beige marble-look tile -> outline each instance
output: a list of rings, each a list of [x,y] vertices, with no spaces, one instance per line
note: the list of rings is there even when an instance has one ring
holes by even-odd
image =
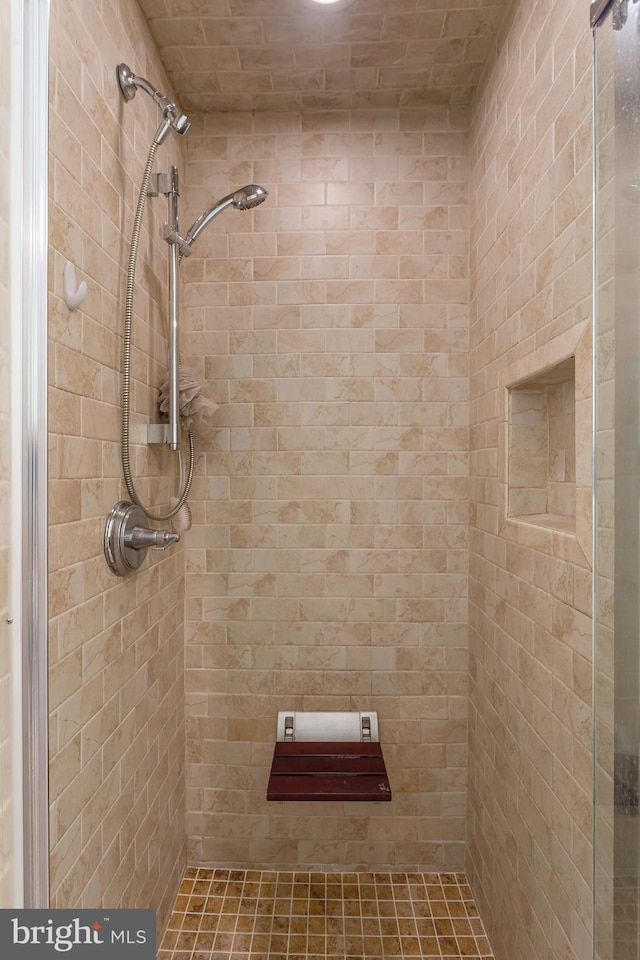
[[[459,802],[448,815],[450,836],[437,842],[416,827],[429,800],[462,793],[459,753],[444,751],[447,766],[418,776],[401,753],[396,777],[407,812],[376,837],[345,837],[334,818],[317,819],[322,834],[297,842],[282,833],[282,817],[266,812],[252,824],[260,835],[269,822],[273,836],[225,836],[240,795],[263,802],[264,742],[277,708],[276,681],[297,704],[323,702],[347,709],[354,695],[379,709],[384,735],[391,744],[437,737],[438,757],[464,710],[451,663],[451,697],[437,694],[443,664],[427,663],[424,692],[403,675],[386,690],[384,658],[397,646],[411,650],[466,643],[466,612],[454,568],[466,543],[465,465],[447,458],[472,448],[474,534],[483,533],[490,560],[472,549],[472,642],[481,637],[487,662],[480,669],[492,670],[509,640],[525,643],[530,633],[513,634],[516,607],[552,637],[586,654],[585,610],[588,593],[566,540],[548,531],[499,530],[495,374],[498,363],[520,362],[532,343],[518,343],[518,329],[544,350],[550,329],[567,330],[569,311],[581,306],[590,261],[582,239],[572,264],[567,230],[585,214],[587,174],[571,180],[566,157],[585,155],[578,120],[568,126],[563,111],[574,80],[583,88],[585,71],[569,2],[556,22],[532,20],[529,29],[540,31],[534,53],[526,57],[522,30],[526,5],[518,5],[498,73],[477,106],[471,140],[474,191],[463,186],[465,137],[456,113],[433,105],[411,109],[227,114],[222,137],[219,117],[197,118],[189,139],[188,202],[194,213],[234,182],[264,179],[273,186],[269,203],[209,236],[190,266],[188,351],[198,358],[221,406],[219,438],[208,437],[192,504],[198,521],[191,541],[189,625],[210,628],[206,642],[237,645],[224,664],[203,648],[189,662],[189,717],[201,725],[191,761],[198,790],[189,793],[193,859],[280,863],[400,864],[418,855],[424,866],[456,868],[464,813]],[[112,149],[117,92],[105,85],[106,112],[91,88],[103,81],[87,30],[78,50],[57,35],[59,128],[80,115],[88,159],[84,185],[70,175],[59,133],[56,140],[52,223],[60,224],[60,251],[86,246],[89,265],[101,227],[86,187],[115,181],[95,167]],[[85,382],[91,433],[82,432],[71,403],[63,411],[78,446],[55,444],[65,483],[94,474],[110,477],[109,417],[100,418],[101,404],[115,403],[114,370],[103,370],[91,335],[79,349],[76,332],[56,307],[57,391],[71,395]],[[181,599],[180,569],[170,560],[140,586],[143,614],[133,614],[127,589],[105,591],[108,626],[123,623],[141,658],[152,643],[156,612]],[[63,508],[59,517],[78,538],[71,550],[57,530],[52,537],[52,568],[63,571],[56,601],[75,600],[72,578],[62,587],[67,566],[97,559],[100,520],[88,511],[84,527]],[[391,14],[385,21],[389,56],[398,42],[412,46],[417,23],[432,22],[455,41],[461,20],[439,10]],[[255,22],[221,24],[238,51],[238,64],[227,62],[225,86],[237,91],[239,108],[259,96],[265,74],[239,78],[240,54],[254,39]],[[57,889],[79,893],[87,875],[75,826],[69,827],[54,856]],[[472,436],[456,358],[467,359],[466,205],[469,200],[472,244]],[[92,78],[82,94],[108,122],[101,131],[63,78],[63,59],[81,56]],[[575,691],[555,690],[557,720],[572,732],[584,691],[582,663],[576,664]],[[204,732],[210,720],[223,721],[216,735],[223,756],[232,729],[239,763],[207,765]],[[103,11],[114,37],[127,25],[146,52],[145,26],[125,7]],[[505,879],[482,860],[472,864],[498,902],[525,877]],[[468,928],[420,932],[436,954],[467,943]],[[104,888],[132,894],[130,859],[116,865],[106,856]],[[310,650],[315,664],[306,671],[283,653],[259,662],[266,643]],[[389,928],[364,946],[394,954],[401,937],[415,937]],[[318,51],[311,46],[299,81],[312,92],[318,81]],[[141,677],[135,676],[124,696],[145,717]],[[207,777],[220,778],[215,813],[203,809]],[[370,82],[368,40],[355,44],[365,88]],[[117,279],[107,263],[105,277],[102,303],[113,303]],[[531,553],[512,571],[505,557],[507,543]],[[563,901],[583,917],[583,891],[573,885]],[[522,276],[498,239],[504,234],[522,255]],[[162,650],[178,686],[176,652],[168,635]],[[363,648],[382,658],[344,663],[344,652]],[[557,204],[557,239],[554,218],[527,220],[552,200]],[[136,140],[144,140],[154,117],[141,108]],[[114,195],[106,188],[101,220],[114,220]],[[334,930],[319,933],[318,954],[336,946]],[[501,127],[505,115],[519,116],[521,138]],[[283,62],[296,56],[296,34],[283,39]],[[140,762],[135,743],[129,743],[123,772]],[[519,705],[521,686],[510,680],[502,693]],[[336,34],[331,63],[339,69],[344,39]],[[203,41],[195,10],[186,39]],[[273,395],[268,380],[302,380]],[[482,32],[490,14],[479,10],[469,19]],[[124,184],[124,205],[132,204],[135,176]],[[95,10],[82,8],[79,20],[94,27]],[[394,83],[394,66],[383,64],[382,82]],[[220,688],[226,670],[232,671],[233,693]],[[533,278],[552,286],[551,295],[532,289]],[[558,857],[563,877],[574,880],[572,867]],[[160,244],[150,240],[151,257],[161,263]],[[140,390],[138,409],[146,412],[149,391]],[[388,365],[364,367],[366,353]],[[518,665],[530,677],[529,650]],[[178,947],[194,949],[190,929]],[[231,951],[230,930],[216,948]],[[202,570],[202,550],[211,551],[211,565]],[[488,111],[489,95],[507,111]],[[382,594],[365,593],[375,576]],[[485,723],[481,699],[473,722]],[[421,396],[414,395],[420,378],[428,380]],[[413,44],[414,64],[426,54]],[[108,311],[93,321],[112,324]],[[576,509],[586,512],[584,488]],[[401,457],[415,456],[406,473]]]
[[[152,103],[137,103],[116,122],[120,101],[111,66],[105,67],[107,51],[95,38],[108,36],[137,63],[156,60],[140,11],[119,3],[103,10],[66,0],[53,4],[51,44],[52,86],[50,140],[53,161],[50,200],[52,288],[51,414],[49,426],[52,435],[50,564],[51,664],[54,735],[51,739],[51,768],[55,814],[52,835],[52,902],[57,906],[123,905],[143,900],[167,915],[167,891],[184,858],[184,836],[180,824],[183,801],[182,762],[147,764],[147,775],[164,799],[142,804],[142,785],[134,786],[131,771],[143,760],[134,744],[133,708],[139,729],[158,759],[166,755],[171,742],[179,754],[183,733],[178,647],[181,634],[179,566],[175,559],[153,564],[138,582],[116,585],[103,560],[100,535],[106,512],[121,496],[116,447],[119,433],[123,274],[119,261],[126,246],[136,182],[142,171],[132,143],[149,143],[157,124]],[[164,280],[148,289],[152,276],[164,277],[164,253],[153,224],[160,212],[149,202],[150,231],[141,244],[133,361],[134,377],[145,377],[133,385],[133,409],[147,418],[155,402],[155,389],[146,385],[163,361],[163,337],[152,335],[149,320],[157,321]],[[89,294],[80,311],[70,313],[61,301],[62,264],[70,257],[88,283]],[[149,480],[157,465],[132,450],[135,466],[144,468],[141,489],[167,497],[167,485]],[[139,858],[148,865],[143,879],[131,867],[129,856],[113,857],[111,849],[128,850],[133,830],[140,839]],[[163,625],[150,628],[150,603]],[[167,155],[179,163],[178,143],[171,143]],[[69,135],[70,123],[84,134],[79,142]],[[158,658],[165,663],[164,681],[158,684]],[[82,686],[75,688],[78,666],[82,672]],[[166,78],[151,78],[168,91]],[[117,698],[114,683],[122,685],[122,701]]]
[[[458,311],[445,305],[459,288],[423,285],[426,276],[436,283],[465,276],[461,264],[446,261],[466,252],[451,204],[462,202],[459,187],[432,188],[425,206],[424,178],[442,184],[459,169],[447,160],[449,117],[434,110],[416,114],[416,129],[398,114],[357,116],[357,126],[346,131],[333,115],[309,114],[276,135],[277,158],[264,155],[272,141],[255,141],[254,175],[279,185],[242,230],[228,221],[230,257],[254,257],[254,279],[262,289],[248,289],[241,275],[225,277],[229,307],[222,305],[215,315],[216,330],[229,338],[188,334],[187,351],[204,358],[204,374],[227,403],[220,423],[229,429],[230,455],[207,453],[213,474],[230,478],[211,504],[196,502],[208,488],[196,481],[194,512],[205,519],[202,539],[195,542],[188,586],[201,596],[189,609],[239,644],[232,683],[239,690],[276,690],[320,704],[344,703],[353,690],[390,717],[419,712],[423,688],[384,690],[378,674],[393,650],[395,630],[418,644],[418,632],[458,622],[461,580],[456,579],[467,513],[456,508],[469,463],[446,458],[467,450],[466,392],[459,386],[468,369],[460,365],[466,344]],[[345,865],[353,852],[333,821],[327,821],[292,852],[292,848],[234,837],[232,855],[259,851],[268,863],[279,857],[325,856]],[[266,758],[259,732],[271,729],[265,698],[227,701],[229,729],[242,730],[243,745],[251,748],[250,778],[258,777]],[[230,176],[230,164],[248,159],[251,145],[241,124],[226,131],[226,152],[218,141],[216,159],[207,161],[205,128],[202,147],[193,144],[190,163],[195,184],[205,168],[212,177]],[[190,696],[200,696],[200,714],[218,680],[207,672],[219,659],[194,651],[188,665]],[[189,266],[203,303],[209,259],[220,255],[211,247]],[[397,775],[414,797],[406,802],[417,813],[425,801],[417,780],[399,769]],[[391,846],[387,836],[365,846],[373,862],[386,863]],[[223,849],[218,820],[206,819],[205,849]],[[442,139],[438,154],[425,153],[424,130],[436,126]],[[371,649],[370,659],[346,661],[346,650]],[[203,578],[200,553],[206,542],[213,563]],[[221,816],[233,799],[221,782]],[[424,395],[423,378],[443,378]],[[401,720],[391,739],[411,734]],[[432,692],[442,683],[431,660]],[[250,366],[232,367],[233,357],[246,359]],[[193,817],[201,814],[201,803],[194,794]],[[274,831],[278,812],[266,811]],[[372,629],[383,631],[372,648]],[[224,565],[224,577],[215,576],[217,563]],[[423,581],[431,573],[443,574],[439,580]],[[433,866],[443,863],[438,846]],[[189,203],[205,199],[195,192]]]
[[[582,630],[591,631],[583,585],[590,577],[584,522],[590,523],[591,465],[584,438],[592,432],[590,422],[575,402],[575,426],[566,419],[571,390],[543,380],[550,370],[575,357],[576,396],[591,396],[591,379],[581,373],[591,366],[581,340],[590,341],[590,273],[584,257],[590,253],[590,240],[576,242],[586,204],[584,163],[590,159],[577,129],[592,126],[583,88],[590,39],[577,4],[567,0],[561,24],[554,18],[530,19],[525,5],[517,4],[502,49],[496,52],[470,129],[470,258],[471,302],[470,345],[471,442],[470,641],[471,702],[474,727],[485,746],[469,755],[469,773],[483,782],[474,799],[469,849],[470,881],[492,918],[488,925],[497,953],[577,957],[591,950],[590,936],[555,938],[551,932],[573,916],[577,932],[591,927],[582,920],[591,880],[575,882],[584,851],[567,838],[591,834],[590,816],[580,802],[591,789],[587,762],[574,780],[571,771],[574,737],[580,736],[587,647],[582,647],[574,677],[573,650],[581,647]],[[533,826],[536,844],[557,852],[566,892],[561,898],[546,880],[533,898],[531,878],[514,861],[503,870],[504,843],[487,855],[484,815],[497,808],[508,817],[515,851],[527,848]],[[508,931],[501,922],[499,902],[516,891],[531,905],[530,923]],[[510,662],[495,691],[488,691],[481,680],[507,657]],[[493,748],[503,736],[509,740],[509,763],[494,762]],[[574,800],[558,806],[549,787],[555,772],[557,789]],[[535,420],[548,437],[543,457]],[[584,104],[569,122],[566,103]],[[520,58],[526,46],[537,51],[532,62]],[[529,814],[535,802],[541,816],[534,828]],[[514,518],[515,510],[529,514],[544,508],[538,516]],[[491,109],[499,99],[509,105],[502,112]],[[545,398],[545,418],[533,407]],[[512,436],[506,427],[510,395]],[[526,392],[538,376],[536,396]]]

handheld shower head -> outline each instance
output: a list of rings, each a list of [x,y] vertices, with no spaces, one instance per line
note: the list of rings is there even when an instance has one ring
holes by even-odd
[[[255,184],[250,184],[241,188],[233,194],[233,206],[240,210],[247,210],[259,205],[267,198],[268,193],[262,186]]]
[[[205,227],[222,211],[231,206],[239,210],[248,210],[262,203],[268,196],[268,191],[260,185],[254,184],[248,184],[216,202],[207,210],[197,218],[187,232],[184,240],[189,247],[194,242]]]
[[[178,134],[183,135],[189,130],[190,123],[186,115],[182,113],[176,103],[163,95],[144,78],[134,75],[126,63],[120,63],[117,68],[117,78],[122,96],[127,102],[134,98],[138,88],[143,89],[154,101],[159,107],[163,115],[163,121],[157,131],[154,139],[159,145],[172,127]]]

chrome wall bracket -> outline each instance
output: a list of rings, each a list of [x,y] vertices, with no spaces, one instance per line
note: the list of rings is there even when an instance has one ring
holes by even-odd
[[[147,192],[148,196],[154,198],[162,194],[167,195],[171,194],[174,189],[174,180],[169,172],[157,172],[151,174],[149,188]],[[177,185],[175,188],[177,190]]]
[[[104,551],[106,560],[112,572],[119,576],[124,576],[138,569],[142,563],[150,547],[163,550],[180,540],[180,535],[166,530],[152,530],[148,525],[146,514],[142,508],[127,501],[120,501],[113,507],[106,521],[104,537]]]
[[[116,72],[120,90],[125,101],[130,101],[135,97],[136,89],[134,74],[131,70],[124,62],[117,66]]]
[[[147,426],[147,431],[146,442],[150,445],[157,445],[168,444],[170,441],[170,433],[169,424],[165,423],[149,423]]]
[[[301,741],[364,742],[378,742],[379,738],[377,711],[321,711],[317,712],[301,711],[279,711],[277,717],[276,741],[289,742]]]

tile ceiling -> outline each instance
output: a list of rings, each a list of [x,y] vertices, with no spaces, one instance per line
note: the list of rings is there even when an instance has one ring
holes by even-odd
[[[355,0],[347,9],[332,11],[328,8],[310,9],[299,0],[139,0],[182,108],[190,111],[267,110],[280,111],[310,108],[387,107],[438,104],[466,105],[473,98],[490,47],[511,0]]]

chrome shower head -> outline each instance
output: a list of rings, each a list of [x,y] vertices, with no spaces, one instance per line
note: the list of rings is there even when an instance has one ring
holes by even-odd
[[[257,206],[263,202],[268,196],[268,192],[262,187],[256,184],[249,184],[236,191],[233,195],[233,205],[240,210],[246,210]]]
[[[189,246],[193,243],[204,228],[221,212],[231,206],[239,210],[248,210],[262,203],[268,196],[268,191],[260,185],[254,184],[248,184],[216,202],[198,218],[194,222],[187,232],[184,240]]]
[[[117,68],[117,78],[122,96],[127,102],[134,98],[138,88],[143,89],[154,101],[159,107],[163,115],[163,121],[157,131],[154,139],[159,145],[172,127],[180,135],[185,135],[191,125],[187,117],[183,114],[175,102],[164,96],[145,79],[135,75],[125,63],[120,63]]]

